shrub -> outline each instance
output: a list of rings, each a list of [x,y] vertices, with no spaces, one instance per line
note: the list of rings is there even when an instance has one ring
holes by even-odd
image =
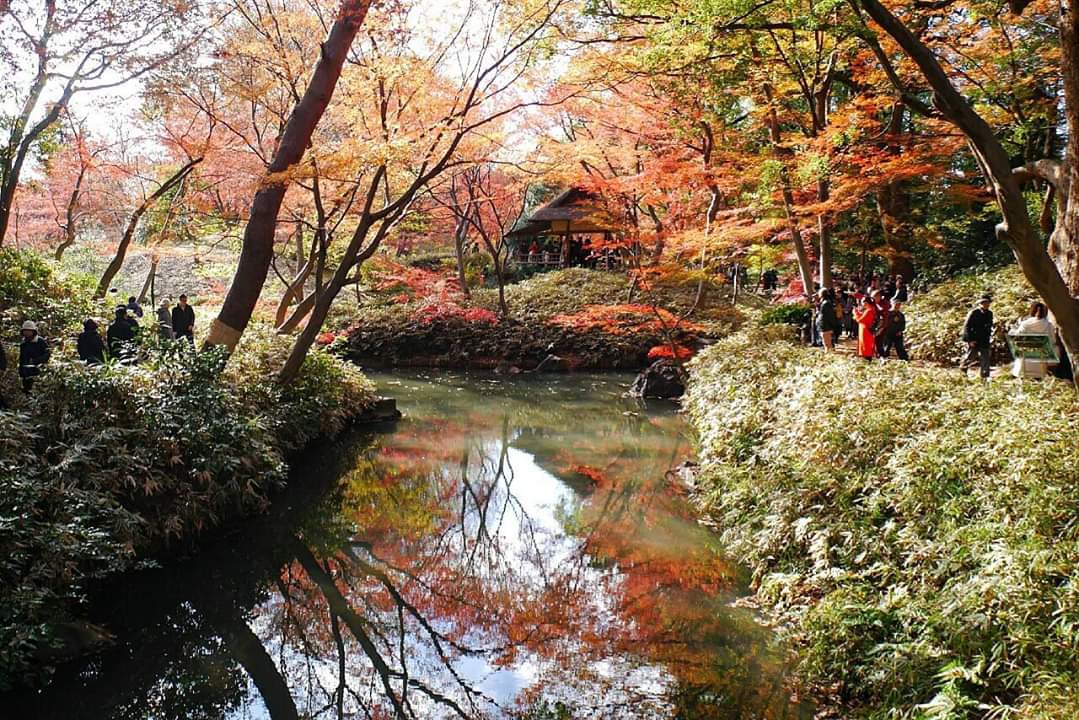
[[[732,550],[752,567],[757,594],[793,629],[803,677],[851,706],[850,715],[881,717],[1071,717],[1079,673],[1079,539],[1074,518],[1079,515],[1079,413],[1072,390],[1059,383],[982,382],[904,363],[866,363],[793,346],[758,331],[731,337],[704,351],[694,362],[686,406],[700,435],[702,468],[700,500]]]
[[[807,325],[811,321],[812,309],[808,304],[800,303],[788,303],[773,306],[763,311],[760,317],[760,325],[778,325],[783,324],[797,326]]]
[[[15,328],[27,319],[41,323],[43,334],[58,335],[79,328],[82,320],[93,314],[92,281],[89,277],[80,275],[62,275],[55,270],[52,263],[31,252],[0,248],[0,326],[7,337],[9,328]]]
[[[1039,298],[1027,283],[1018,266],[1012,265],[994,271],[962,275],[940,284],[923,294],[914,296],[905,313],[907,317],[906,344],[912,358],[942,364],[959,364],[966,352],[966,346],[961,339],[965,318],[982,294],[988,292],[994,299],[992,308],[996,325],[993,342],[994,355],[998,361],[1011,359],[1005,337],[1008,330],[1018,319],[1025,317],[1030,303]]]
[[[271,491],[286,481],[286,455],[318,437],[331,436],[367,407],[374,395],[372,386],[357,369],[318,349],[310,354],[297,381],[284,388],[272,378],[289,349],[289,341],[257,326],[248,332],[227,366],[223,349],[192,352],[181,342],[145,353],[146,361],[133,367],[111,364],[95,368],[58,356],[41,375],[25,412],[0,414],[0,688],[20,677],[33,679],[33,655],[55,641],[55,630],[69,617],[71,604],[82,596],[87,581],[128,567],[136,560],[188,539],[224,520],[265,507]]]

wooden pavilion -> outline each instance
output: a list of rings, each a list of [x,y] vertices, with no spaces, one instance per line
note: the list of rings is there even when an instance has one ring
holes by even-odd
[[[585,249],[595,238],[600,237],[609,244],[621,231],[619,224],[606,208],[598,195],[582,188],[572,187],[539,208],[515,227],[507,236],[514,244],[513,260],[520,265],[554,268],[590,264],[608,266],[618,260],[612,253],[590,253]]]

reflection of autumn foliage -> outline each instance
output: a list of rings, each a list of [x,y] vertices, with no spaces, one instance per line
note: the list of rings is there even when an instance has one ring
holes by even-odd
[[[263,620],[302,663],[291,669],[290,686],[336,675],[336,683],[323,679],[325,695],[353,693],[371,717],[392,716],[399,706],[406,717],[504,717],[512,708],[525,709],[553,698],[626,707],[603,717],[668,716],[672,708],[691,708],[682,717],[714,717],[694,712],[691,697],[716,697],[738,686],[742,695],[760,693],[762,709],[784,697],[774,686],[756,684],[756,673],[777,674],[758,633],[723,605],[734,579],[711,534],[696,525],[686,501],[668,488],[663,474],[682,450],[670,447],[673,417],[635,417],[605,403],[603,413],[569,396],[554,414],[531,403],[506,400],[492,417],[491,404],[462,400],[453,381],[438,399],[439,412],[418,408],[422,421],[407,422],[343,478],[334,519],[304,539],[316,552],[302,550],[281,575],[278,597],[262,608]],[[497,705],[456,668],[467,660],[489,673],[526,671],[530,679],[509,705]],[[542,512],[537,487],[566,488],[540,468],[548,468],[578,491],[546,499],[560,508]],[[588,443],[571,442],[574,423],[585,423],[593,432]],[[624,673],[635,668],[644,675],[631,681]]]
[[[642,332],[659,332],[676,328],[688,332],[700,331],[700,327],[692,323],[683,321],[667,310],[653,306],[636,304],[623,304],[621,305],[591,305],[574,314],[555,316],[550,322],[567,327],[589,329],[600,329],[615,336]]]

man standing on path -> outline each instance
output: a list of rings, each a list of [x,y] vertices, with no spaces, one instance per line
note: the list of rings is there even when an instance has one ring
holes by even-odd
[[[991,341],[994,327],[993,314],[990,309],[992,299],[990,295],[986,294],[981,297],[978,305],[969,313],[965,322],[962,339],[968,346],[968,352],[960,367],[965,373],[968,368],[976,363],[980,365],[980,374],[983,379],[989,379],[991,368]]]
[[[39,335],[36,323],[32,321],[25,321],[22,326],[22,340],[20,344],[19,365],[19,375],[22,380],[23,393],[30,393],[34,380],[40,371],[40,367],[49,361],[51,353],[45,339]]]
[[[179,295],[179,303],[172,311],[172,328],[177,339],[186,339],[189,344],[193,346],[194,342],[193,330],[195,322],[195,316],[193,308],[188,304],[186,294]]]

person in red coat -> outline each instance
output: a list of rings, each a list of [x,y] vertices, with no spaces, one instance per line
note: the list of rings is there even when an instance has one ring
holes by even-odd
[[[877,309],[871,297],[867,296],[863,299],[863,304],[854,310],[853,316],[859,328],[858,339],[858,354],[867,360],[871,360],[876,355],[874,328],[877,318]]]

